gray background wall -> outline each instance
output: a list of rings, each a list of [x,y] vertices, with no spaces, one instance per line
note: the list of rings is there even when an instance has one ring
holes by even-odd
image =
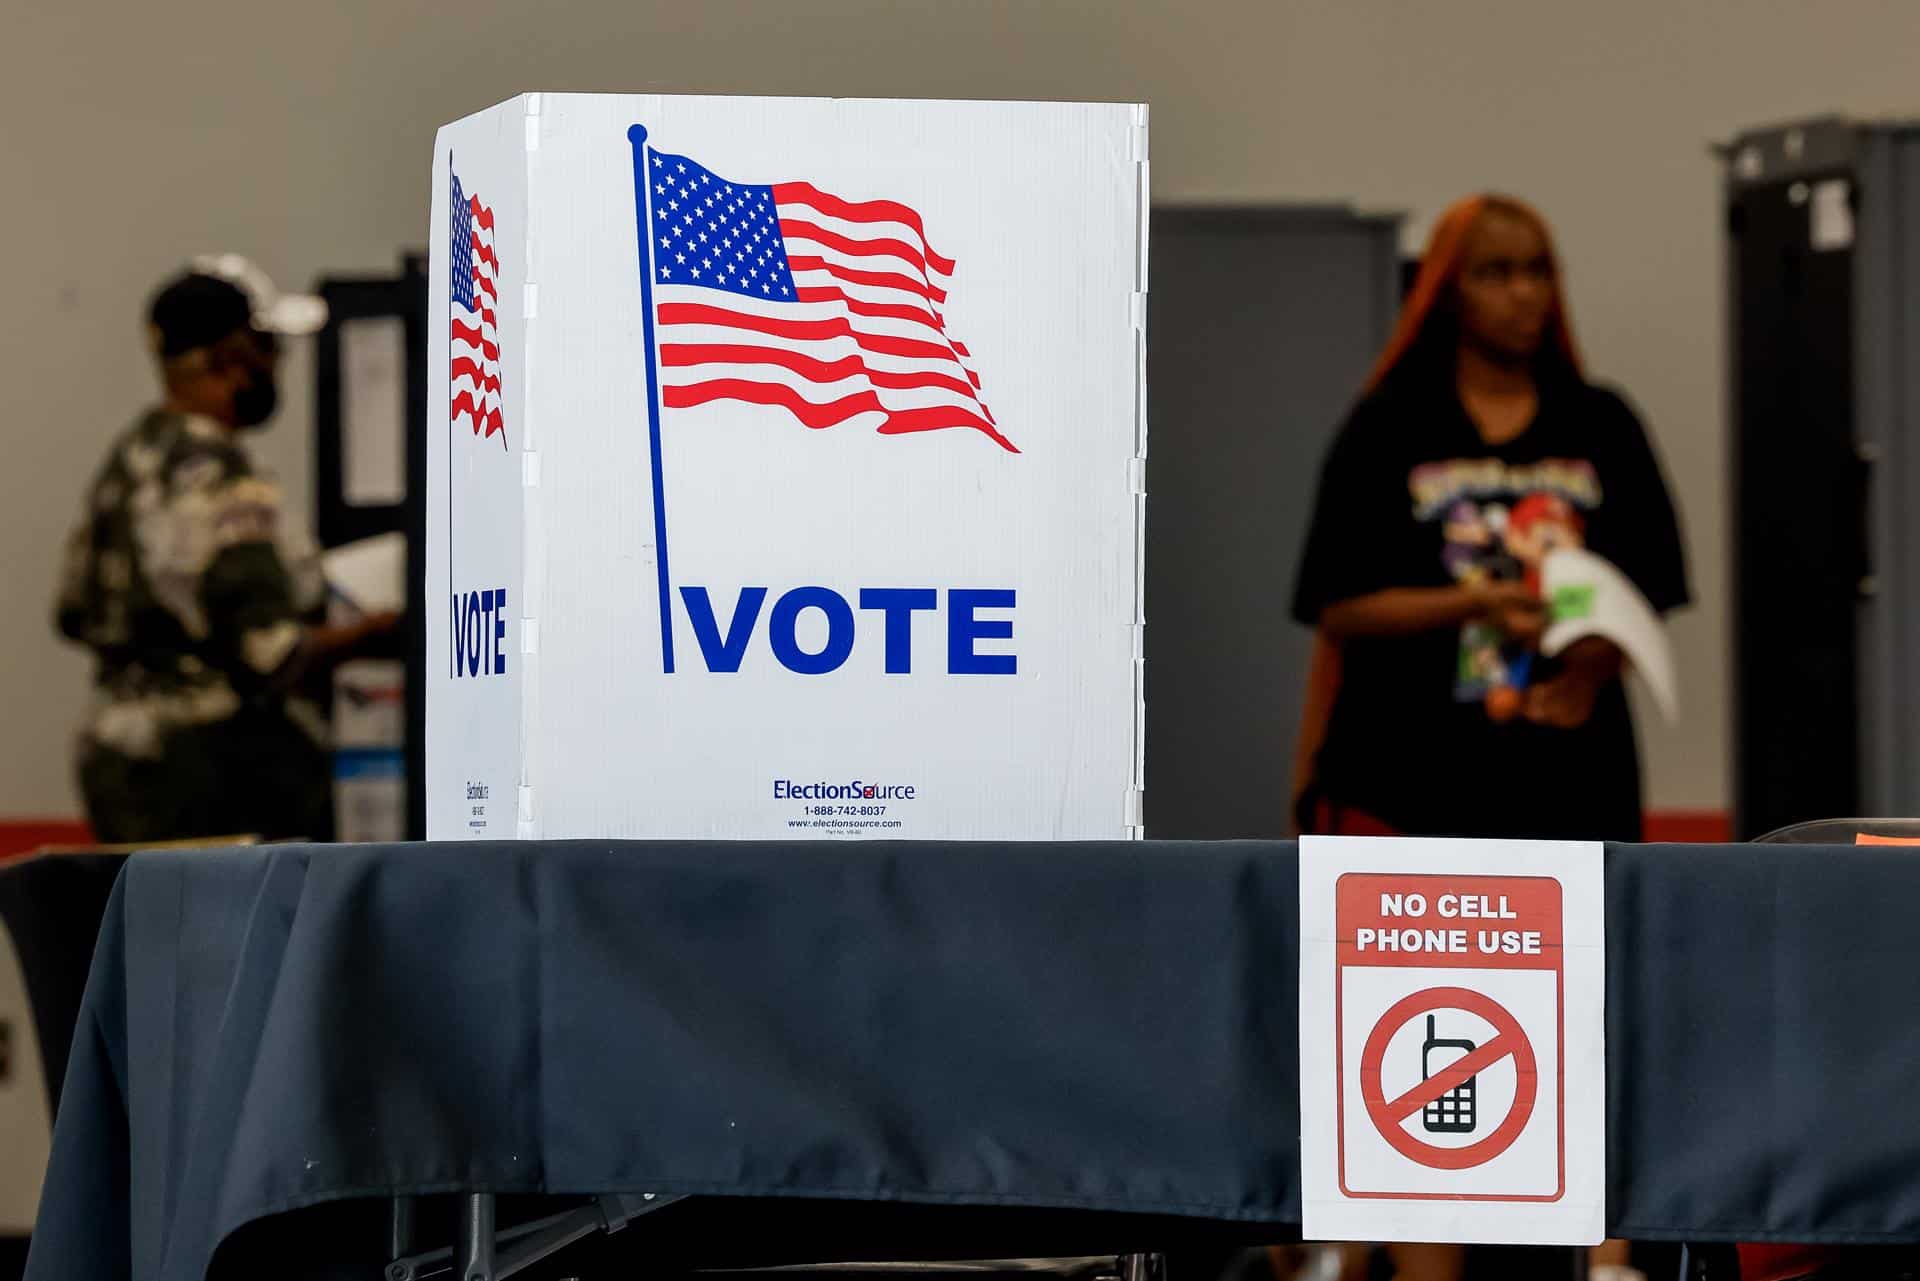
[[[252,254],[284,281],[390,267],[398,248],[424,242],[430,141],[435,124],[527,88],[1135,100],[1152,102],[1155,197],[1162,201],[1349,200],[1410,211],[1415,230],[1450,198],[1473,187],[1507,187],[1540,203],[1562,232],[1580,335],[1596,372],[1627,387],[1651,422],[1681,496],[1701,605],[1675,627],[1687,702],[1682,726],[1648,734],[1652,802],[1663,807],[1718,808],[1726,802],[1720,272],[1716,174],[1704,145],[1743,126],[1838,109],[1869,113],[1919,110],[1920,7],[1903,0],[1832,0],[1819,6],[1625,0],[1577,5],[1527,0],[1421,5],[1362,0],[1011,0],[706,0],[702,3],[341,0],[322,5],[81,3],[14,6],[0,38],[0,167],[7,299],[0,311],[0,375],[8,450],[0,484],[9,537],[0,625],[0,816],[73,812],[63,744],[84,703],[85,662],[53,642],[46,619],[58,544],[104,441],[150,395],[137,312],[149,287],[190,253],[225,247]],[[302,394],[264,446],[302,505],[307,500],[307,405]],[[307,372],[296,359],[288,385],[304,389]]]

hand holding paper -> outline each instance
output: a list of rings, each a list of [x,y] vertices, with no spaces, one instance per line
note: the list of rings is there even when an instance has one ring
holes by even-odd
[[[1552,620],[1541,642],[1542,654],[1557,655],[1582,637],[1599,636],[1613,642],[1644,681],[1669,724],[1678,719],[1677,691],[1671,647],[1664,625],[1640,590],[1612,563],[1584,549],[1564,548],[1551,552],[1542,565],[1541,582]]]

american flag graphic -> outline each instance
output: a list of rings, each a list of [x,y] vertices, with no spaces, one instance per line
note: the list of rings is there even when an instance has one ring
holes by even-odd
[[[1009,452],[1019,452],[994,422],[966,348],[948,334],[943,313],[956,264],[929,245],[919,212],[890,200],[849,201],[802,182],[753,185],[729,182],[689,158],[650,149],[645,151],[650,265],[657,322],[661,405],[672,410],[719,401],[742,401],[781,408],[808,427],[867,426],[885,435],[962,427],[979,431]]]
[[[490,438],[499,433],[504,448],[507,443],[503,416],[497,312],[498,261],[494,249],[494,219],[492,210],[475,196],[467,197],[456,174],[451,180],[450,333],[450,414],[454,428],[466,423],[474,434]]]

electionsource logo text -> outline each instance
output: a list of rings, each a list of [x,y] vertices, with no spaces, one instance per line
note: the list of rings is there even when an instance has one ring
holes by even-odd
[[[912,785],[868,783],[860,780],[839,784],[823,782],[803,783],[777,778],[773,783],[773,796],[775,800],[915,800],[916,787]]]

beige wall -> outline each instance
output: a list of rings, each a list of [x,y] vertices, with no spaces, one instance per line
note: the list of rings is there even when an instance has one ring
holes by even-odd
[[[430,142],[435,124],[527,88],[956,97],[1139,99],[1152,102],[1155,197],[1163,201],[1348,199],[1426,216],[1464,189],[1495,185],[1533,197],[1558,223],[1569,263],[1577,323],[1595,371],[1627,388],[1652,423],[1683,505],[1700,605],[1676,626],[1688,706],[1682,727],[1648,734],[1655,804],[1711,808],[1725,803],[1722,335],[1716,172],[1705,145],[1740,127],[1828,111],[1920,111],[1920,7],[1909,0],[1840,0],[1792,6],[1658,0],[1404,2],[949,0],[594,0],[558,5],[509,0],[137,5],[123,2],[21,5],[7,17],[0,46],[0,226],[6,246],[0,353],[7,451],[0,489],[9,534],[0,625],[0,815],[71,813],[64,742],[84,700],[85,663],[53,642],[46,619],[58,543],[105,437],[134,412],[150,389],[138,345],[138,306],[152,283],[194,251],[232,248],[255,255],[283,281],[390,266],[399,247],[424,243]],[[304,366],[289,371],[297,402],[266,444],[303,506],[307,495]]]

